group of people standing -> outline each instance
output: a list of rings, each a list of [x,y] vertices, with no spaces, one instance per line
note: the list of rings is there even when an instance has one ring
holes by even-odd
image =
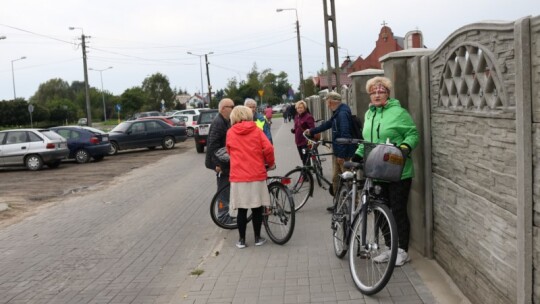
[[[245,235],[247,209],[251,208],[253,215],[253,226],[255,238],[255,245],[262,245],[266,240],[260,236],[263,207],[269,205],[269,196],[266,186],[267,168],[275,168],[275,160],[269,121],[262,115],[256,112],[256,102],[252,99],[246,99],[244,106],[235,106],[231,99],[225,98],[219,104],[219,114],[213,122],[210,129],[206,159],[206,166],[216,172],[218,189],[230,182],[231,186],[230,201],[231,208],[238,209],[237,221],[239,229],[239,241],[235,244],[239,248],[246,247]],[[375,143],[384,143],[388,141],[398,146],[406,160],[400,182],[378,182],[383,188],[398,227],[398,255],[395,266],[400,266],[410,260],[408,255],[410,226],[407,208],[408,198],[414,174],[414,169],[410,155],[419,142],[419,134],[412,118],[406,109],[402,108],[398,100],[390,97],[392,82],[386,77],[374,77],[367,82],[366,89],[370,97],[369,107],[364,116],[362,135],[365,141]],[[339,175],[345,171],[344,165],[346,161],[362,161],[364,154],[363,146],[343,145],[336,142],[336,138],[352,138],[352,115],[350,107],[341,101],[341,95],[331,91],[325,98],[326,105],[332,112],[332,116],[317,127],[305,101],[301,100],[295,103],[294,127],[290,130],[294,135],[295,142],[302,163],[306,162],[308,143],[304,135],[312,137],[331,128],[333,155],[333,189],[338,189]],[[222,164],[213,153],[225,146],[230,156],[230,163]],[[384,263],[389,260],[389,250],[374,258],[378,262]],[[332,205],[328,210],[333,211]]]

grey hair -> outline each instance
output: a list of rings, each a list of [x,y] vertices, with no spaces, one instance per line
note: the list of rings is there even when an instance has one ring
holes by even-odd
[[[254,99],[250,98],[246,98],[244,104],[244,106],[248,106],[249,104],[253,104],[257,105],[257,103]]]
[[[226,102],[229,101],[233,103],[234,105],[234,101],[232,99],[228,98],[225,98],[223,99],[219,102],[218,107],[219,112],[221,112],[223,108],[224,107]]]

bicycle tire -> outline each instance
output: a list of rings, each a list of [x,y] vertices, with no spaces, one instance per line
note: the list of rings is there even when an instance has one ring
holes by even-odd
[[[394,269],[397,256],[398,246],[397,226],[390,210],[386,205],[376,202],[369,204],[359,215],[355,221],[350,241],[349,265],[352,278],[357,288],[365,295],[372,295],[377,293],[384,288],[390,279]],[[386,251],[385,237],[389,238],[390,253],[390,257],[387,262],[379,263],[375,262],[374,258]],[[364,229],[366,246],[362,248],[362,233]]]
[[[332,226],[333,242],[334,252],[337,257],[341,259],[345,256],[348,250],[348,244],[347,239],[348,231],[350,226],[349,217],[351,202],[350,189],[347,184],[341,184],[340,189],[335,197],[335,207],[332,216]]]
[[[230,184],[225,186],[218,190],[212,199],[210,206],[210,214],[213,221],[218,227],[225,229],[237,229],[238,227],[236,217],[231,216],[229,213],[229,198]],[[247,222],[251,221],[252,217],[251,209],[248,209]]]
[[[295,207],[295,211],[299,210],[305,205],[309,198],[309,197],[313,195],[314,185],[313,177],[310,171],[307,169],[299,167],[288,172],[285,177],[291,178],[291,182],[289,185],[289,189],[292,196],[294,200]]]
[[[288,188],[279,182],[273,182],[268,185],[268,189],[270,196],[270,206],[266,208],[263,218],[265,229],[270,239],[277,244],[282,245],[288,242],[292,236],[295,224],[295,208],[293,199]]]

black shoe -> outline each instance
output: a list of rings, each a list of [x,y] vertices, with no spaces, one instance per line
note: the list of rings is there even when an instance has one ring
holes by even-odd
[[[243,239],[238,239],[240,240],[236,243],[236,247],[240,249],[242,249],[248,246],[245,244],[245,240]]]
[[[327,211],[332,212],[334,211],[334,206],[330,206],[326,208]]]

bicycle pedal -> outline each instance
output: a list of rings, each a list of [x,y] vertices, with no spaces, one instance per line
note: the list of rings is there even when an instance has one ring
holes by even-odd
[[[367,251],[360,251],[358,252],[357,253],[357,257],[359,257],[361,259],[370,259],[371,257],[370,253]]]

